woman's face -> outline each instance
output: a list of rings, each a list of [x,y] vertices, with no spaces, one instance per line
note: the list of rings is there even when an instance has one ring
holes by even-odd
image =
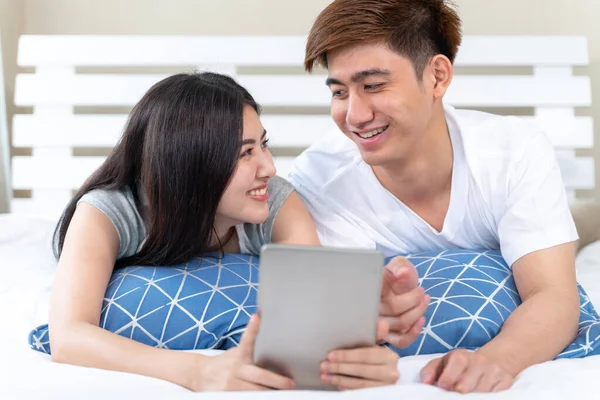
[[[231,180],[218,206],[215,222],[215,227],[220,234],[224,234],[231,226],[247,222],[257,224],[264,222],[268,218],[269,211],[267,200],[269,195],[268,190],[269,179],[274,176],[276,172],[271,153],[267,146],[266,132],[255,110],[249,106],[245,106],[243,116],[243,142],[237,165]]]

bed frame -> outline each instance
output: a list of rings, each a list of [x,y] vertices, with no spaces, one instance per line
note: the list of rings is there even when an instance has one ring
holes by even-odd
[[[7,111],[5,95],[6,91],[5,89],[2,54],[2,39],[0,34],[0,213],[6,212],[9,208],[9,200],[11,191],[10,176],[10,148],[7,121],[8,116]]]
[[[329,114],[330,94],[324,83],[323,72],[310,75],[302,71],[305,37],[297,36],[74,36],[25,35],[20,38],[18,50],[18,66],[25,69],[16,77],[15,104],[20,107],[31,107],[32,112],[14,115],[12,145],[16,148],[31,148],[31,155],[12,156],[12,188],[16,196],[11,201],[11,212],[56,216],[88,175],[100,165],[121,134],[127,113],[153,83],[174,72],[207,69],[231,74],[254,95],[264,108],[263,123],[270,135],[279,174],[285,177],[295,156],[334,126]],[[593,189],[595,185],[593,157],[578,157],[576,150],[593,148],[593,126],[591,117],[575,116],[576,109],[591,106],[590,77],[573,73],[575,67],[588,66],[587,38],[578,36],[466,36],[456,61],[456,74],[445,101],[459,108],[476,108],[506,114],[518,114],[545,129],[556,149],[569,195],[575,199],[577,189]]]

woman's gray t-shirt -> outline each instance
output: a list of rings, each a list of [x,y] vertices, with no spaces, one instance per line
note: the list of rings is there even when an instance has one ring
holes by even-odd
[[[146,236],[146,230],[140,213],[137,207],[131,190],[127,188],[122,190],[107,190],[99,189],[88,192],[78,201],[91,204],[102,212],[112,221],[119,235],[120,244],[117,259],[128,257],[138,252]],[[261,246],[270,242],[273,224],[278,212],[289,195],[293,190],[293,186],[283,178],[276,176],[270,180],[268,188],[269,196],[268,200],[269,214],[267,220],[260,224],[247,223],[236,225],[236,229],[239,240],[240,253],[244,254],[259,255]]]

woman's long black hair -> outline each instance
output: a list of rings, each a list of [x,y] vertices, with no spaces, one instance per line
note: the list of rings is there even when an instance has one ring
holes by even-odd
[[[235,169],[241,148],[244,106],[249,105],[259,113],[260,108],[249,93],[230,77],[215,73],[203,72],[173,75],[155,84],[133,108],[121,139],[101,166],[82,186],[66,208],[54,233],[56,258],[60,256],[68,227],[80,198],[89,191],[96,189],[118,190],[128,188],[132,191],[146,227],[146,238],[139,253],[118,261],[116,266],[135,265],[171,265],[184,262],[209,252],[217,207]],[[146,198],[142,206],[140,189]]]

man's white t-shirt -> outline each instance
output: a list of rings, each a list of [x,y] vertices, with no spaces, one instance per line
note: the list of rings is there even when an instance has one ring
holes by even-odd
[[[387,256],[445,249],[489,249],[500,250],[508,265],[530,252],[577,240],[578,238],[554,149],[545,134],[522,119],[466,110],[457,110],[450,106],[444,106],[454,154],[450,202],[441,233],[437,231],[383,187],[367,164],[363,161],[357,146],[341,132],[334,132],[312,146],[297,158],[289,178],[314,218],[322,244],[327,246],[356,247],[379,249]]]

